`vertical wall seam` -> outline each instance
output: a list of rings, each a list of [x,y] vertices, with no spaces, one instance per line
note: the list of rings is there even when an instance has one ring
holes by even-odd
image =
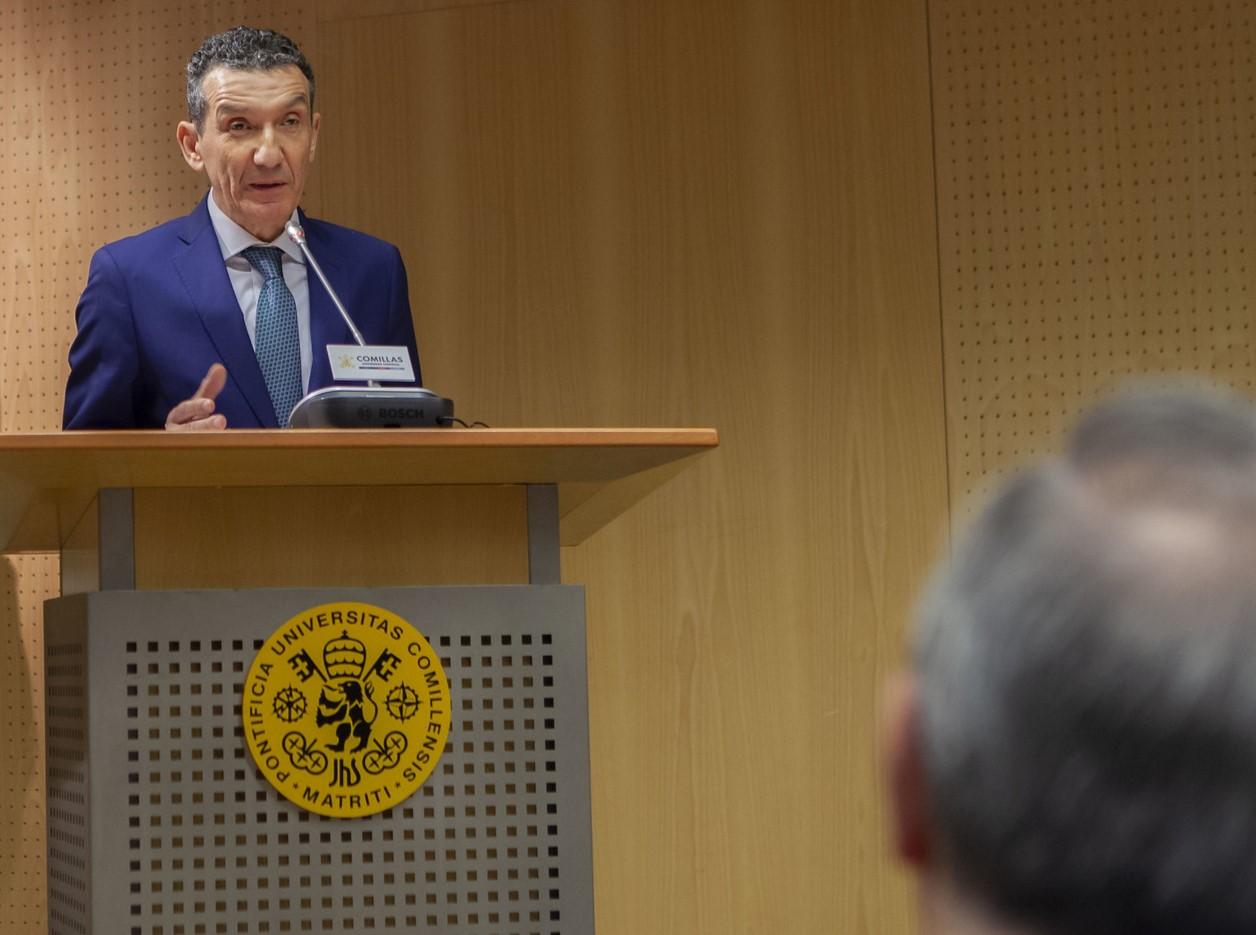
[[[937,285],[937,298],[941,367],[941,392],[943,415],[944,474],[946,490],[946,543],[949,552],[952,539],[953,517],[950,436],[949,430],[950,420],[948,393],[945,316],[942,271],[941,211],[937,137],[936,98],[934,86],[934,52],[930,0],[922,0],[926,30],[926,61],[928,73],[929,124],[934,196],[935,234],[935,250]]]

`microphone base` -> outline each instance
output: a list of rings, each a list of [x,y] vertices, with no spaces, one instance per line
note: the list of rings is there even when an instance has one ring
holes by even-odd
[[[454,402],[421,387],[332,387],[312,391],[299,401],[289,417],[288,428],[356,428],[363,429],[437,427],[450,427],[454,413]]]

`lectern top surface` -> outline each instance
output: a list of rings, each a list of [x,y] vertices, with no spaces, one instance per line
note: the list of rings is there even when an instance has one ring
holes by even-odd
[[[478,484],[556,484],[559,490],[565,542],[577,541],[627,506],[679,470],[682,462],[719,445],[714,428],[542,428],[538,429],[278,430],[238,430],[220,433],[174,433],[146,431],[29,433],[0,435],[0,549],[7,551],[52,551],[59,547],[55,530],[65,525],[55,517],[83,507],[100,488],[375,486]]]
[[[219,433],[171,432],[157,430],[62,431],[56,432],[13,432],[0,434],[0,452],[41,449],[60,450],[109,450],[142,448],[203,450],[209,448],[242,449],[361,448],[460,448],[628,446],[632,447],[681,445],[713,447],[718,443],[718,433],[712,428],[672,427],[583,427],[575,428],[429,428],[372,430],[360,429],[238,429]]]
[[[553,483],[610,480],[715,447],[719,439],[714,429],[646,428],[642,429],[460,429],[364,430],[240,430],[221,433],[172,433],[160,431],[65,432],[0,435],[0,479],[44,489],[72,486],[186,487],[209,486],[371,485],[475,483]]]

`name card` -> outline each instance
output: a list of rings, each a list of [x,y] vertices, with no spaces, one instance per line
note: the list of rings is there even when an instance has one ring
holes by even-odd
[[[384,382],[415,382],[415,376],[408,348],[404,346],[388,346],[328,345],[327,347],[333,378],[337,380],[370,380]]]

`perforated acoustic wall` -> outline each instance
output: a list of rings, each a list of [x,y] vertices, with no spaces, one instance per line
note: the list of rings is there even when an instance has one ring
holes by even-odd
[[[1251,391],[1256,372],[1252,277],[1256,255],[1256,8],[1246,0],[996,2],[992,0],[942,0],[930,3],[941,275],[951,492],[957,498],[989,488],[1011,466],[1050,448],[1065,425],[1093,398],[1136,375],[1196,373]]]
[[[7,0],[0,9],[0,293],[0,432],[59,429],[67,350],[74,331],[73,311],[92,251],[104,243],[189,211],[204,185],[184,164],[174,144],[174,127],[183,112],[181,71],[188,55],[207,34],[240,22],[267,22],[304,39],[314,20],[306,5],[293,2],[156,2],[152,0]],[[40,627],[42,601],[57,592],[58,569],[54,558],[0,558],[0,735],[4,749],[0,764],[0,931],[5,935],[41,935],[45,930],[42,637]]]

